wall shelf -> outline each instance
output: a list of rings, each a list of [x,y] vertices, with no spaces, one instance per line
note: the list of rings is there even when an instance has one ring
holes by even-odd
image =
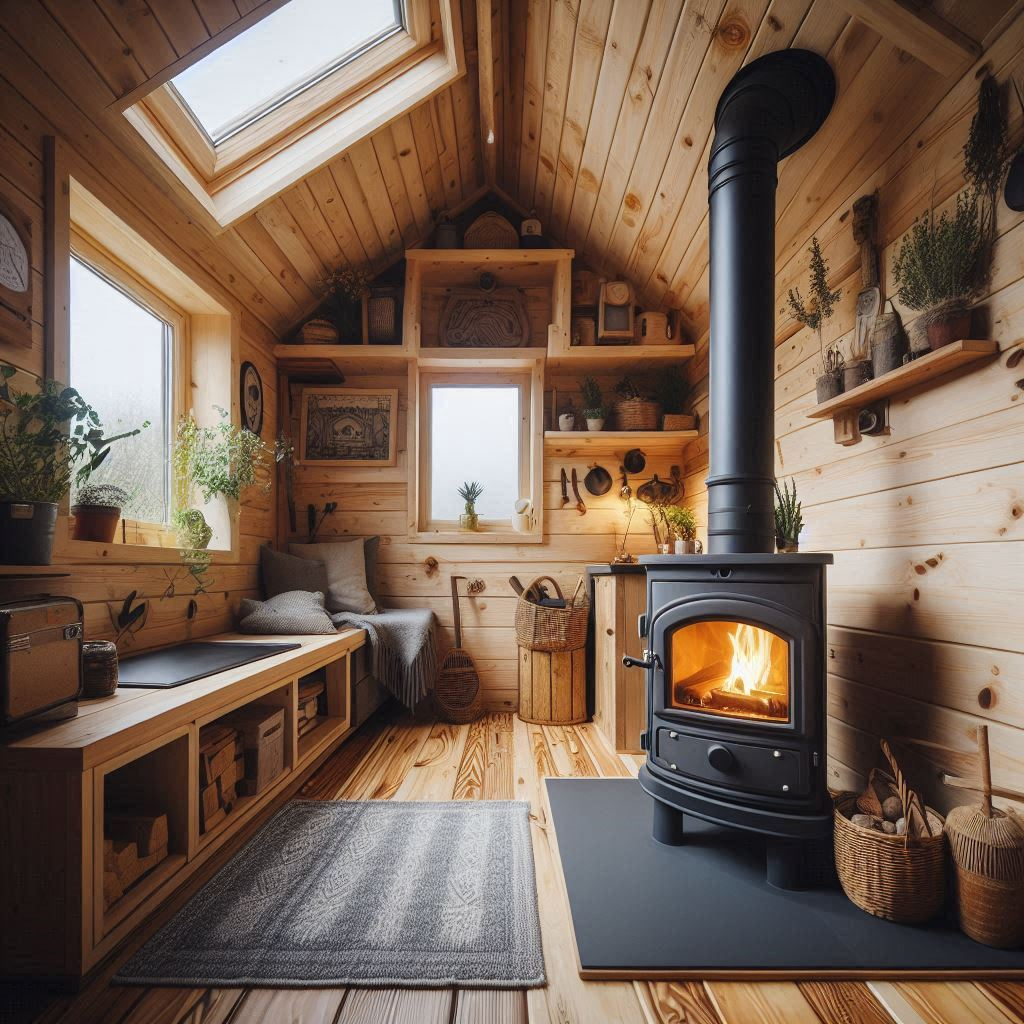
[[[587,455],[601,453],[623,453],[633,448],[640,448],[648,457],[659,456],[673,457],[680,456],[687,443],[700,435],[697,429],[672,431],[545,431],[544,438],[545,455],[566,458],[575,455]]]
[[[990,358],[998,353],[998,342],[991,340],[959,340],[934,351],[823,403],[817,405],[806,413],[809,419],[833,418],[836,442],[845,445],[856,444],[861,436],[857,421],[861,411],[874,404],[916,387],[925,385],[954,370]]]
[[[628,372],[636,373],[659,368],[667,363],[689,359],[695,354],[695,345],[687,343],[659,345],[643,345],[639,344],[576,346],[560,352],[549,351],[546,364],[549,371],[580,372]]]

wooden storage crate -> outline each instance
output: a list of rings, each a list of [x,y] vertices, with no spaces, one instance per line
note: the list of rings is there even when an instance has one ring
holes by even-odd
[[[525,648],[519,648],[519,716],[522,721],[540,724],[576,724],[587,720],[586,693],[586,658],[585,647],[573,651],[555,652],[532,651]]]
[[[244,777],[237,782],[237,791],[247,796],[258,795],[283,772],[285,767],[285,708],[275,705],[254,703],[246,705],[225,717],[224,722],[240,731],[243,739],[245,771]]]

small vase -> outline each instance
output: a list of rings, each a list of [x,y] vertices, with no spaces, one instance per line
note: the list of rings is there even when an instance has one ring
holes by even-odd
[[[675,554],[680,555],[702,553],[702,543],[697,540],[689,540],[678,538],[675,541]]]
[[[559,431],[573,431],[575,424],[575,416],[572,412],[561,414],[558,418]]]
[[[587,418],[586,422],[588,431],[597,432],[603,430],[605,420],[602,416],[601,418]]]
[[[857,360],[857,361],[846,364],[842,372],[842,392],[845,393],[850,391],[871,379],[872,375],[871,363],[866,360]]]
[[[479,518],[477,513],[475,511],[464,513],[460,515],[459,520],[460,527],[464,530],[471,531],[478,531],[479,527]]]
[[[843,385],[841,372],[837,371],[819,376],[816,380],[816,397],[819,404],[836,397],[843,392]]]

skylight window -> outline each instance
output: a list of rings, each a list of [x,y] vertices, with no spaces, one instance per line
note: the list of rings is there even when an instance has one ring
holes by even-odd
[[[214,145],[221,143],[404,28],[401,0],[291,0],[286,4],[173,78],[171,83]]]

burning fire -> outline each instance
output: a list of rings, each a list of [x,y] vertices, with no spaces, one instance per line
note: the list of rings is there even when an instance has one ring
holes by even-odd
[[[733,654],[729,675],[722,684],[722,688],[739,693],[747,693],[768,689],[768,682],[772,664],[771,654],[772,634],[764,630],[745,624],[737,624],[736,629],[728,635]]]

